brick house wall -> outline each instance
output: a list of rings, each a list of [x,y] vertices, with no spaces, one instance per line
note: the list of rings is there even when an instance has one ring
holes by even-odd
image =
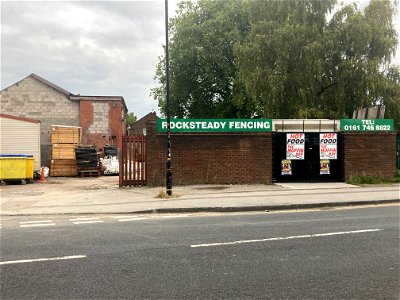
[[[124,119],[127,113],[127,109],[123,97],[117,96],[85,96],[75,95],[35,74],[31,74],[20,81],[2,90],[0,94],[0,108],[2,113],[6,113],[13,116],[31,118],[40,120],[41,124],[41,157],[43,166],[50,166],[51,154],[51,125],[56,125],[79,126],[83,128],[82,144],[95,144],[101,151],[105,144],[109,144],[113,143],[121,147],[123,134],[125,129],[125,123]],[[114,140],[111,139],[112,135],[116,137]]]
[[[111,135],[117,136],[116,137],[115,141],[114,139],[114,144],[117,144],[119,149],[122,147],[122,137],[125,133],[125,123],[124,119],[127,113],[127,110],[122,102],[120,102],[112,101],[108,103],[109,112],[108,123],[108,127],[111,131]]]
[[[83,131],[82,144],[96,145],[98,151],[103,152],[104,145],[109,144],[116,144],[120,149],[122,146],[122,137],[124,133],[125,127],[124,117],[127,112],[122,102],[113,100],[108,100],[108,97],[87,97],[74,96],[73,100],[79,100],[80,106],[80,125]],[[89,100],[92,98],[97,99],[102,99],[100,100]],[[115,140],[111,138],[115,136]]]
[[[172,133],[171,137],[173,172],[173,185],[200,184],[272,184],[272,133],[238,133],[234,134],[216,133]],[[396,173],[396,133],[378,132],[373,133],[361,132],[343,133],[344,155],[343,167],[345,180],[349,180],[353,176],[365,175],[369,176],[394,177]],[[147,123],[147,181],[150,186],[165,185],[166,151],[166,134],[156,133],[156,125],[154,121]]]
[[[68,92],[61,91],[39,81],[33,75],[28,77],[13,85],[2,90],[0,96],[0,106],[1,112],[16,116],[37,119],[41,121],[41,152],[42,164],[50,167],[51,147],[50,135],[51,131],[51,125],[58,125],[79,126],[79,103],[73,102],[69,100]]]
[[[214,134],[190,133],[184,134],[171,134],[173,173],[173,185],[198,184],[272,184],[272,133],[244,133],[230,134],[218,133]],[[147,123],[147,181],[150,186],[165,185],[166,143],[166,134],[156,133],[156,123],[152,121]]]
[[[147,122],[152,121],[156,121],[158,118],[155,112],[151,112],[140,119],[133,124],[132,126],[133,127],[128,129],[128,133],[129,135],[136,134],[146,134],[146,126]]]
[[[396,173],[396,133],[388,133],[343,133],[344,141],[344,168],[345,180],[349,180],[353,176],[371,176],[394,177]]]

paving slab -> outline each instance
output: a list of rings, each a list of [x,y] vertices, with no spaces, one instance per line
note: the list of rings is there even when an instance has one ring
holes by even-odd
[[[166,212],[234,211],[247,211],[320,207],[400,202],[400,185],[398,184],[359,187],[342,183],[299,183],[264,185],[205,185],[179,186],[173,187],[174,197],[166,199],[157,197],[161,192],[165,191],[165,187],[140,187],[118,188],[118,177],[112,176],[104,176],[96,178],[49,178],[46,183],[37,183],[22,185],[7,185],[0,188],[1,195],[0,212],[1,216],[12,215],[67,214],[88,214]]]
[[[360,188],[360,186],[353,185],[343,182],[321,182],[315,183],[299,182],[295,182],[293,183],[276,183],[276,185],[286,188],[299,190],[320,189],[335,189],[354,188]]]

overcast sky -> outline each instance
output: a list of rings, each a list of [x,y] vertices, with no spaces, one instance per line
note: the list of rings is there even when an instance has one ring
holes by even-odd
[[[153,79],[158,58],[162,53],[162,44],[165,44],[164,0],[144,1],[27,1],[5,1],[1,0],[1,90],[34,73],[74,94],[123,96],[130,112],[134,112],[139,118],[152,111],[158,111],[158,103],[150,97],[150,89],[158,84]],[[177,7],[178,0],[169,0],[169,15],[172,16]],[[400,19],[398,14],[395,20],[397,30],[400,34]],[[400,65],[400,49],[396,56],[395,62]]]

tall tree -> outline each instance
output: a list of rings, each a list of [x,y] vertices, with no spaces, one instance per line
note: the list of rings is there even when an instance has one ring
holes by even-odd
[[[337,11],[328,22],[327,18],[337,1],[317,1],[313,0],[295,1],[254,0],[250,2],[249,11],[251,31],[245,42],[235,47],[239,71],[239,75],[259,114],[265,117],[282,118],[292,118],[296,117],[307,118],[334,118],[350,116],[356,107],[371,106],[377,102],[386,103],[394,108],[396,100],[391,96],[385,86],[389,84],[396,90],[394,82],[388,75],[390,59],[394,53],[397,40],[392,21],[395,12],[393,3],[388,0],[372,0],[363,12],[353,4],[348,5]]]
[[[392,85],[394,77],[389,76],[395,69],[389,64],[395,52],[397,43],[397,36],[392,21],[395,14],[395,7],[391,1],[372,0],[368,6],[363,11],[359,11],[353,6],[347,6],[336,14],[332,19],[329,25],[329,34],[334,40],[332,60],[329,71],[337,87],[331,94],[331,103],[336,99],[341,103],[345,114],[350,116],[352,111],[359,107],[368,107],[378,103],[392,105],[394,99],[385,87],[387,85]]]
[[[388,116],[400,121],[400,73],[399,66],[390,65],[397,45],[397,36],[393,24],[396,4],[389,0],[372,0],[362,11],[354,4],[338,7],[335,0],[229,0],[200,0],[196,3],[182,2],[176,17],[171,20],[170,35],[171,111],[173,116],[198,118],[222,117],[315,118],[334,118],[351,117],[353,110],[362,107],[367,107],[378,103],[386,105]],[[160,57],[155,77],[162,84],[151,91],[158,104],[165,113],[165,69],[164,58]]]
[[[125,123],[126,121],[126,128],[132,128],[133,124],[137,121],[137,117],[135,116],[133,112],[132,113],[128,113],[126,116]]]
[[[245,85],[247,93],[251,96],[257,114],[266,117],[294,117],[298,111],[306,115],[311,112],[304,109],[312,106],[312,113],[325,114],[321,110],[323,103],[315,101],[318,77],[323,74],[324,64],[325,41],[322,40],[326,24],[325,15],[329,13],[335,4],[335,0],[319,1],[303,1],[289,0],[285,1],[263,0],[255,0],[250,2],[249,11],[251,26],[251,31],[245,42],[237,45],[235,49],[238,60],[239,77]]]
[[[400,131],[400,67],[392,66],[380,76],[379,94],[383,96],[378,96],[379,104],[386,106],[386,117],[394,119],[396,129]]]
[[[242,0],[201,0],[196,3],[188,1],[181,2],[176,17],[170,21],[170,77],[171,115],[179,117],[205,118],[210,117],[236,117],[242,115],[245,108],[232,102],[233,88],[236,71],[233,50],[233,45],[243,39],[249,28],[247,18],[243,11],[244,6]],[[151,90],[151,94],[158,100],[161,111],[165,113],[165,66],[164,57],[160,57],[155,77],[162,85]]]

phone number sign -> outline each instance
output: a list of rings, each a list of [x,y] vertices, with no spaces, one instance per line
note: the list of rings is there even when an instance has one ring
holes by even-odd
[[[348,131],[393,131],[394,129],[394,123],[393,119],[343,119],[341,120],[340,121],[340,130],[345,132]]]

